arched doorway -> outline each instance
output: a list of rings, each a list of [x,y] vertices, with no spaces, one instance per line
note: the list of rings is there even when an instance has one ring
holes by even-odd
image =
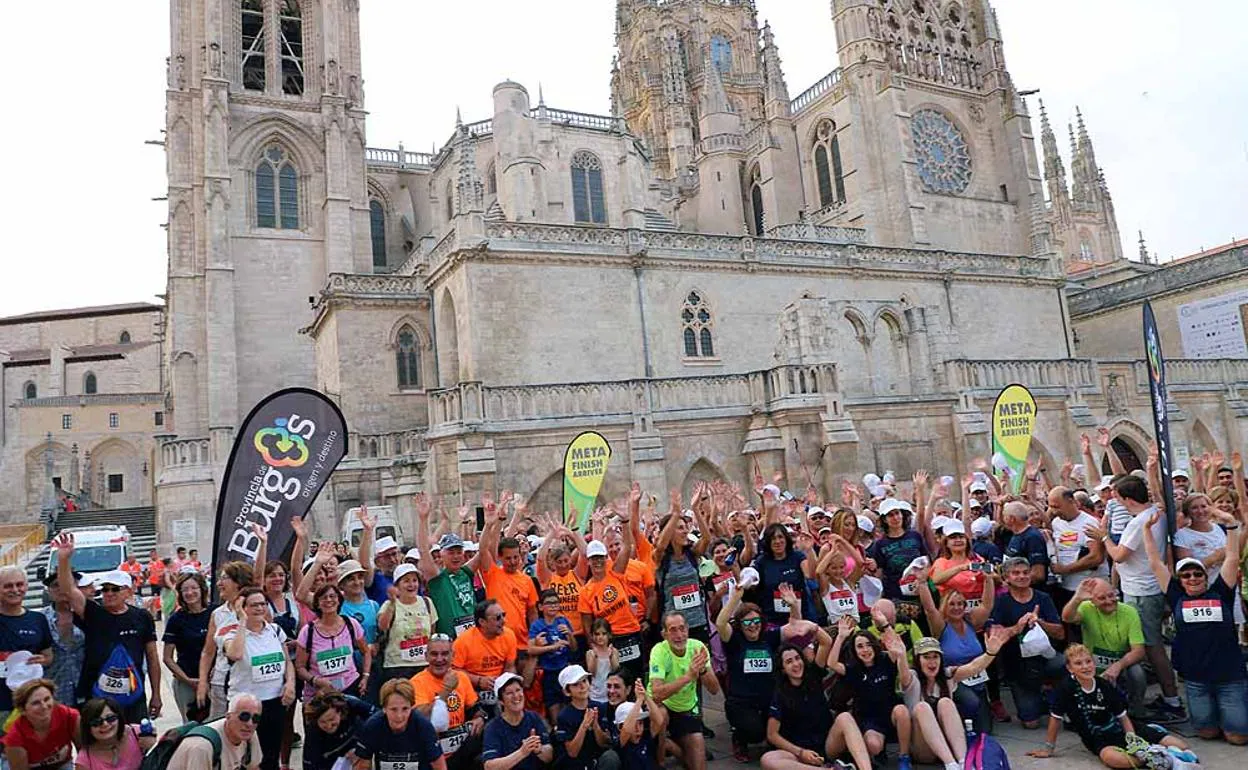
[[[1111,442],[1110,447],[1118,456],[1127,472],[1143,468],[1143,464],[1134,449],[1125,441],[1121,438],[1114,438]],[[1108,455],[1102,458],[1102,474],[1107,475],[1111,473]]]

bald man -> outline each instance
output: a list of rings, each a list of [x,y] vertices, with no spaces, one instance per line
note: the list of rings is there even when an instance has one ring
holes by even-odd
[[[1057,606],[1065,606],[1083,581],[1091,577],[1108,577],[1108,566],[1101,542],[1087,536],[1085,529],[1090,526],[1095,527],[1100,523],[1096,518],[1080,510],[1073,490],[1058,485],[1050,490],[1048,496],[1049,511],[1053,514],[1050,524],[1055,552],[1050,569],[1058,578],[1058,584],[1050,587],[1050,591]]]
[[[1129,714],[1136,718],[1151,718],[1144,704],[1147,679],[1141,664],[1146,655],[1143,631],[1139,615],[1135,608],[1119,601],[1117,592],[1109,582],[1103,578],[1094,577],[1083,580],[1062,610],[1062,620],[1066,623],[1080,626],[1084,645],[1091,650],[1098,675],[1113,683],[1127,697]]]
[[[1016,557],[1027,559],[1031,569],[1031,583],[1033,587],[1042,588],[1046,585],[1049,565],[1048,546],[1043,534],[1040,530],[1030,524],[1031,509],[1020,501],[1010,501],[1004,506],[1001,516],[1003,524],[1012,534],[1004,553],[1006,558]]]

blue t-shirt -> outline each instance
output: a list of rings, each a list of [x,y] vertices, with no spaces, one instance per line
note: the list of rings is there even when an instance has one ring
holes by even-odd
[[[52,647],[53,641],[47,617],[39,612],[25,609],[21,615],[13,616],[0,616],[0,651],[7,653],[19,651],[27,651],[37,654]],[[0,710],[8,711],[13,709],[12,693],[9,687],[0,685]]]
[[[483,738],[482,762],[508,756],[520,748],[524,740],[529,737],[531,731],[540,737],[543,744],[550,744],[550,738],[544,722],[536,713],[525,711],[519,725],[513,726],[500,716],[490,720],[485,726]],[[513,768],[517,770],[541,770],[542,764],[536,753],[526,757]]]
[[[1003,560],[1003,556],[1001,551],[994,542],[986,540],[976,540],[972,545],[972,552],[989,563],[1000,564]]]
[[[1017,624],[1021,617],[1034,609],[1039,608],[1038,617],[1046,622],[1060,623],[1060,616],[1051,598],[1046,593],[1033,589],[1031,598],[1024,602],[1017,601],[1008,592],[995,598],[990,623],[1009,627]],[[1001,649],[1000,656],[1003,665],[1008,673],[1015,673],[1021,660],[1020,651],[1020,634],[1010,639]]]
[[[622,770],[656,770],[658,752],[657,741],[651,733],[647,718],[643,735],[639,740],[626,744],[620,740],[619,729],[620,725],[614,725],[612,734],[615,742],[617,752],[620,757]]]
[[[436,732],[430,721],[414,709],[410,713],[408,724],[404,730],[396,733],[390,728],[385,712],[378,712],[369,717],[357,733],[355,751],[359,758],[367,760],[375,757],[380,762],[395,762],[418,763],[420,770],[430,770],[431,763],[443,755]]]
[[[540,616],[533,621],[530,627],[529,634],[530,644],[538,635],[546,634],[546,643],[551,644],[560,640],[566,640],[571,641],[574,635],[569,621],[563,616],[557,616],[552,623],[548,623]],[[538,659],[538,665],[545,671],[559,671],[567,666],[571,657],[571,649],[566,647],[560,650],[541,654]]]
[[[564,703],[559,712],[555,726],[556,763],[564,770],[589,770],[605,749],[599,746],[596,736],[592,728],[587,730],[579,753],[575,757],[567,755],[566,746],[567,742],[574,738],[584,720],[585,710],[577,708],[570,703]],[[604,727],[604,713],[608,710],[607,704],[590,700],[587,707],[598,709],[598,724],[610,736],[610,730]]]
[[[814,602],[808,590],[802,564],[808,556],[803,552],[795,550],[779,561],[771,555],[768,545],[764,542],[761,546],[768,549],[756,557],[753,565],[760,575],[759,585],[752,590],[763,612],[764,619],[770,624],[780,626],[788,622],[789,616],[788,607],[780,599],[779,587],[783,584],[788,584],[796,591],[801,591],[801,606],[803,618],[809,620],[815,620]]]
[[[378,629],[377,620],[379,609],[378,603],[370,598],[366,598],[361,602],[344,601],[341,608],[340,615],[353,618],[360,623],[367,641],[371,644],[376,642]]]
[[[915,558],[928,555],[926,546],[921,535],[913,530],[908,530],[898,537],[885,537],[875,541],[867,550],[867,556],[874,560],[879,568],[884,597],[895,600],[903,598],[900,587],[900,580],[905,570]],[[910,601],[915,601],[914,597],[905,597]]]
[[[393,579],[379,570],[375,570],[372,584],[366,587],[366,593],[369,598],[381,605],[389,598],[388,593],[389,589],[394,583]]]
[[[1043,565],[1047,568],[1050,562],[1048,554],[1047,542],[1041,532],[1032,526],[1028,526],[1025,530],[1012,536],[1005,551],[1005,557],[1025,557],[1031,565]]]
[[[1186,679],[1199,683],[1224,683],[1248,678],[1236,637],[1233,610],[1235,598],[1234,592],[1223,580],[1219,572],[1204,593],[1195,597],[1187,595],[1177,578],[1173,577],[1166,590],[1166,599],[1172,611],[1176,626],[1176,633],[1172,649],[1172,657],[1175,669]]]

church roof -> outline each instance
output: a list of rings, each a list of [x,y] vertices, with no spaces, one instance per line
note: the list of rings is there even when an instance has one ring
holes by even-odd
[[[161,311],[163,307],[158,304],[143,302],[117,304],[39,311],[0,318],[0,325],[8,325],[69,319],[76,318],[132,314]]]

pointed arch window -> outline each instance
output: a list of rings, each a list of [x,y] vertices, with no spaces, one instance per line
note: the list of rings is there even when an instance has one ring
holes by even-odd
[[[374,268],[383,268],[387,265],[385,235],[385,212],[382,203],[376,199],[372,199],[369,204],[370,218],[370,233],[373,264]]]
[[[497,181],[495,164],[491,163],[488,168],[486,175],[486,191],[488,195],[497,195]]]
[[[732,70],[733,59],[731,42],[724,35],[714,35],[711,39],[711,59],[714,66],[723,74],[729,74]]]
[[[715,357],[713,316],[702,294],[697,291],[691,291],[687,296],[681,313],[683,350],[685,358],[703,358],[707,359]]]
[[[303,33],[301,9],[298,0],[280,0],[278,20],[282,90],[285,95],[300,95],[304,94],[303,43]]]
[[[266,150],[255,171],[256,226],[266,228],[299,229],[298,203],[298,173],[282,148],[274,144]]]
[[[839,145],[839,139],[836,133],[836,124],[829,120],[824,120],[817,126],[814,150],[814,159],[820,208],[826,208],[835,204],[843,203],[846,199],[842,164]]]
[[[400,329],[396,339],[396,365],[398,388],[402,390],[417,390],[421,388],[420,367],[420,354],[416,332],[410,325],[405,325]]]
[[[119,340],[119,344],[131,344],[132,339],[130,334],[128,330],[124,330],[120,333]]]
[[[242,75],[243,87],[247,90],[264,91],[266,87],[266,46],[264,0],[241,0],[241,29]]]
[[[98,393],[98,384],[96,375],[92,372],[88,372],[84,375],[83,386],[83,393],[89,395]]]
[[[453,189],[451,181],[448,181],[445,187],[445,211],[448,222],[454,218],[454,204]]]
[[[574,220],[578,223],[607,224],[601,162],[597,156],[587,151],[579,151],[573,155],[571,163],[572,186],[574,209]]]
[[[37,386],[33,381],[29,381],[24,385],[23,392],[24,398],[27,400],[33,400],[37,398]]]
[[[762,236],[764,233],[765,221],[762,190],[761,189],[761,171],[756,165],[751,172],[750,185],[750,213],[751,233],[756,236]]]

